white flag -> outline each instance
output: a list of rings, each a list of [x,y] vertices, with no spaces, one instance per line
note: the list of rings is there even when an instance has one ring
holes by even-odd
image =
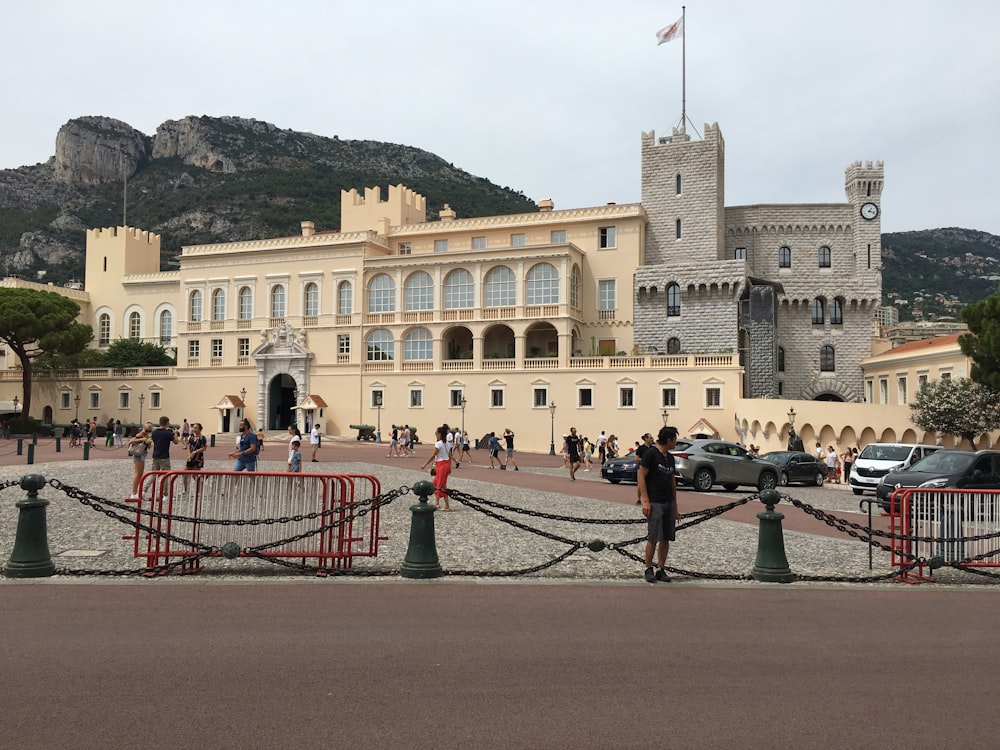
[[[684,21],[683,16],[678,21],[656,32],[658,41],[658,45],[672,41],[677,38],[683,37],[684,29]]]

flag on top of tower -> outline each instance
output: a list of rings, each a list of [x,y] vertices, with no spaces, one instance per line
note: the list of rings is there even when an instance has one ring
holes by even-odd
[[[672,24],[656,32],[656,36],[658,40],[658,45],[672,41],[683,36],[684,28],[684,19],[683,16]]]

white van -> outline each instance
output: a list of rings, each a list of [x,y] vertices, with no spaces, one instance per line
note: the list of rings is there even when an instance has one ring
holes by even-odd
[[[862,495],[865,490],[875,492],[882,477],[890,472],[906,470],[914,463],[924,457],[939,450],[939,446],[891,443],[871,443],[866,446],[857,457],[852,466],[849,483],[855,495]]]

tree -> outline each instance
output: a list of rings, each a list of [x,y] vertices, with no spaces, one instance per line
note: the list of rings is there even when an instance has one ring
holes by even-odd
[[[0,288],[0,338],[17,357],[22,369],[23,401],[23,414],[30,417],[32,376],[32,360],[46,353],[71,355],[81,352],[93,338],[92,326],[75,322],[80,310],[79,305],[68,298],[56,293],[22,288]]]
[[[912,422],[921,429],[942,434],[953,434],[972,443],[978,435],[1000,427],[1000,393],[991,387],[977,383],[968,378],[928,381],[919,389],[910,405]]]
[[[104,356],[104,366],[119,369],[123,368],[171,366],[177,363],[163,347],[152,343],[128,339],[119,339],[110,344]]]
[[[973,359],[970,375],[975,382],[1000,390],[1000,290],[986,298],[964,307],[961,312],[962,319],[969,327],[970,333],[961,335],[958,340],[964,354]]]

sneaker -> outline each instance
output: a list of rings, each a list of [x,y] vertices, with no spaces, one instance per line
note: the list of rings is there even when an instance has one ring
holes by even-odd
[[[670,582],[671,579],[663,568],[656,571],[655,578],[656,581],[665,582]]]
[[[502,470],[506,470],[507,466],[505,465],[500,465],[500,469]]]
[[[138,496],[137,494],[133,494],[129,496],[128,500],[138,500]]]
[[[650,567],[645,570],[644,576],[646,583],[655,583],[656,580],[656,576],[652,567]]]
[[[519,467],[515,466],[515,471],[519,471]]]

